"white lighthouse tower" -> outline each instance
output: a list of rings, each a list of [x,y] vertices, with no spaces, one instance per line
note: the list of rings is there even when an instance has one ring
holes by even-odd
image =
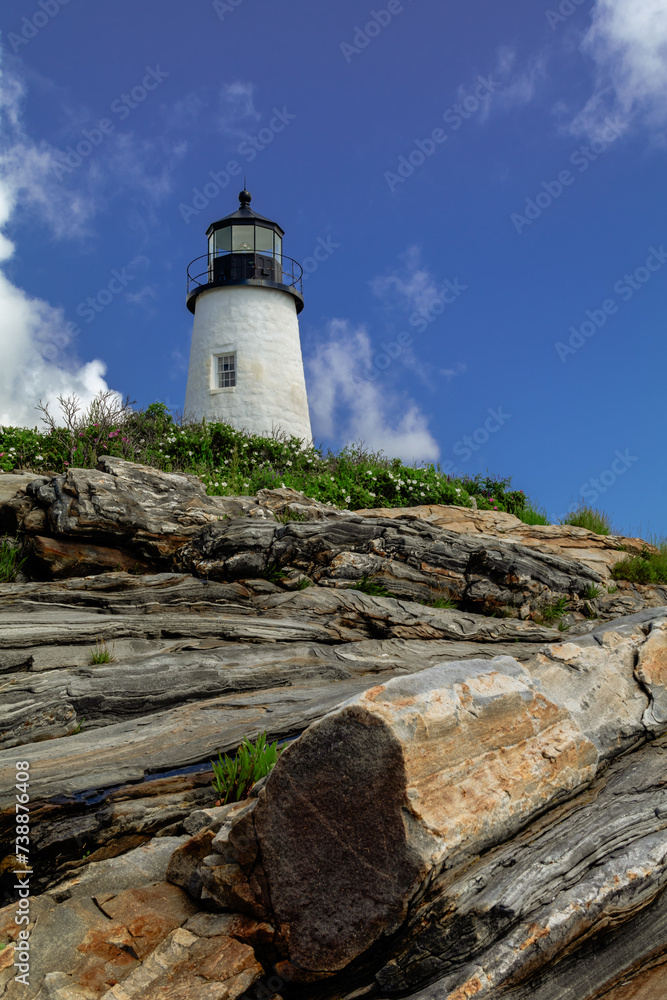
[[[256,434],[267,435],[278,430],[305,440],[310,446],[312,438],[297,316],[303,308],[302,266],[282,253],[283,228],[250,209],[251,194],[245,189],[239,195],[240,208],[208,227],[208,253],[189,264],[187,306],[194,315],[194,321],[184,410],[186,417],[224,422]]]

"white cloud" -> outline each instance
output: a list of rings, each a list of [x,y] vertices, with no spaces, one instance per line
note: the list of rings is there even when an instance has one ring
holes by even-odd
[[[105,365],[99,358],[82,365],[71,354],[72,326],[66,322],[62,311],[37,298],[32,298],[13,284],[4,271],[0,270],[0,425],[35,426],[40,421],[35,407],[39,400],[50,403],[54,417],[59,416],[56,397],[76,394],[86,406],[97,393],[109,389],[104,379]],[[4,137],[4,147],[0,157],[0,262],[6,264],[14,254],[14,244],[3,232],[11,222],[19,203],[29,203],[37,209],[41,218],[58,234],[67,225],[70,232],[85,224],[90,212],[81,196],[71,193],[51,177],[53,150],[45,145],[37,146],[26,136],[21,123],[20,104],[23,91],[19,83],[0,72],[0,128]]]
[[[593,13],[591,26],[584,39],[583,50],[592,57],[596,67],[596,84],[594,93],[572,125],[573,131],[589,133],[598,130],[606,115],[617,114],[626,117],[640,115],[649,126],[660,131],[667,121],[667,5],[664,0],[597,0]]]
[[[439,369],[439,373],[447,378],[447,381],[451,381],[451,379],[462,375],[467,372],[467,364],[460,362],[455,362],[452,368]]]
[[[58,150],[47,142],[35,143],[26,134],[22,124],[21,109],[26,90],[20,80],[0,70],[0,126],[3,136],[3,146],[0,155],[0,175],[2,186],[0,193],[0,227],[4,227],[18,206],[36,211],[58,237],[84,234],[88,220],[95,214],[94,198],[79,188],[72,190],[57,181],[54,168],[60,157]]]
[[[309,401],[315,437],[322,436],[343,444],[361,442],[371,450],[381,450],[391,457],[398,457],[406,461],[436,461],[441,453],[438,444],[428,429],[428,420],[414,401],[372,381],[363,381],[363,374],[372,367],[372,347],[369,336],[363,327],[352,329],[346,320],[335,319],[329,323],[326,339],[319,344],[314,355],[307,363]]]
[[[437,284],[435,279],[426,267],[422,266],[420,262],[421,252],[419,247],[412,246],[398,258],[404,262],[401,269],[388,275],[375,277],[370,282],[373,293],[389,308],[397,307],[424,314],[428,313],[433,304],[441,298],[442,290]]]
[[[247,120],[256,121],[260,120],[261,116],[254,106],[254,84],[246,82],[236,81],[232,83],[223,85],[220,92],[220,113],[218,120],[220,130],[227,135],[234,137],[242,137],[247,134],[245,128],[241,124]]]
[[[497,59],[497,67],[495,73],[503,82],[502,87],[494,96],[493,101],[488,103],[488,108],[493,104],[506,111],[511,109],[529,104],[536,96],[541,83],[547,78],[547,55],[545,51],[541,51],[531,56],[523,68],[516,70],[517,50],[504,46],[498,50]]]

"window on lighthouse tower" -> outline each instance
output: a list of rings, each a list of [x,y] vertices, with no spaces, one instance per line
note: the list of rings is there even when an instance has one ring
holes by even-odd
[[[236,354],[217,355],[217,388],[227,388],[236,386]]]

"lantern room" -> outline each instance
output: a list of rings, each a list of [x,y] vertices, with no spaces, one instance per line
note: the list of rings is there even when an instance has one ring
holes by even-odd
[[[194,314],[197,295],[206,288],[244,284],[263,285],[284,290],[295,296],[297,313],[303,309],[302,270],[299,264],[283,254],[283,242],[284,230],[276,223],[260,215],[250,208],[251,194],[245,189],[239,193],[239,208],[234,212],[211,224],[206,233],[208,240],[208,256],[193,261],[188,270],[188,307]],[[190,273],[199,267],[203,268],[199,274]],[[206,269],[202,266],[206,258]]]

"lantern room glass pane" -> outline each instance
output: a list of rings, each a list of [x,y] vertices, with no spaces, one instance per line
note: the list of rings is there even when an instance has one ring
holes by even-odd
[[[282,239],[276,232],[275,237],[275,254],[276,258],[280,258],[282,251]]]
[[[215,231],[215,238],[216,242],[215,245],[216,251],[231,251],[231,227],[226,227]]]
[[[262,253],[273,254],[273,238],[274,234],[273,230],[258,226],[255,233],[256,237],[256,248],[257,252]]]
[[[232,250],[237,252],[254,251],[254,226],[232,226]]]

